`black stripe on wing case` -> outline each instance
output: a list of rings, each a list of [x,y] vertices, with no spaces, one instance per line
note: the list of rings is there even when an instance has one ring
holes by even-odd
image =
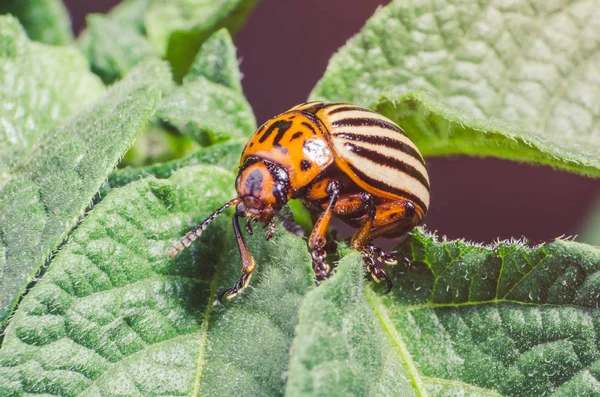
[[[338,120],[333,123],[333,127],[353,127],[370,126],[374,126],[398,132],[405,135],[404,131],[394,124],[381,119],[375,118],[358,117],[356,118],[347,118]]]
[[[307,107],[299,109],[300,111],[315,115],[319,110],[328,105],[327,103],[321,102],[310,102],[303,105],[310,105]]]
[[[426,164],[421,154],[412,146],[398,140],[383,136],[357,134],[353,133],[339,132],[334,135],[335,137],[359,142],[363,142],[387,147],[388,148],[395,149],[407,154],[414,158],[424,165]]]
[[[389,185],[384,182],[374,179],[368,176],[358,169],[350,164],[347,164],[350,168],[360,179],[364,181],[368,184],[380,190],[385,191],[403,197],[412,201],[421,207],[425,211],[427,211],[427,207],[421,199],[413,194],[408,192],[401,189],[396,188]]]
[[[408,175],[420,182],[429,192],[430,188],[429,183],[422,173],[412,166],[398,159],[384,155],[384,154],[349,143],[344,144],[348,150],[360,156],[373,162],[384,166],[391,167]]]
[[[331,110],[326,114],[331,115],[341,112],[352,111],[362,111],[368,113],[377,113],[373,111],[372,110],[361,107],[355,106],[341,106],[339,107]]]

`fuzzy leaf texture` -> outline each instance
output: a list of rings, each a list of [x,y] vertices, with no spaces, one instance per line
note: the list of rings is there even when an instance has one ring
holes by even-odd
[[[73,37],[69,15],[67,10],[61,0],[4,0],[0,5],[0,14],[10,14],[18,18],[21,24],[25,29],[30,39],[52,45],[59,45],[68,44],[73,41]]]
[[[144,64],[135,69],[121,82],[110,88],[105,94],[66,123],[48,130],[23,163],[12,173],[0,190],[0,310],[0,322],[4,321],[18,298],[37,271],[72,229],[108,175],[131,144],[137,134],[158,105],[162,89],[168,87],[171,80],[167,67],[164,63],[157,61]]]
[[[166,180],[147,178],[112,191],[84,220],[58,255],[45,276],[24,299],[8,328],[0,356],[0,395],[42,394],[71,396],[212,395],[282,395],[285,386],[284,379],[300,300],[312,283],[310,259],[302,240],[279,229],[274,241],[266,242],[258,229],[249,243],[259,265],[252,288],[225,306],[212,306],[217,291],[233,284],[239,277],[239,259],[228,217],[224,215],[212,224],[191,248],[172,260],[165,255],[169,245],[233,195],[234,174],[219,167],[199,165],[179,170]]]
[[[215,33],[203,44],[181,86],[174,90],[161,104],[156,115],[178,130],[204,146],[227,141],[237,138],[248,138],[256,128],[256,121],[250,105],[243,94],[240,81],[241,77],[235,50],[230,34],[224,28]]]
[[[101,77],[105,83],[111,83],[123,77],[131,68],[145,58],[159,58],[149,40],[134,27],[120,23],[116,17],[97,14],[93,14],[86,18],[88,27],[83,37],[80,41],[80,46],[90,61],[92,70]]]
[[[54,47],[30,41],[17,20],[9,16],[1,16],[0,21],[0,95],[2,102],[0,109],[0,189],[11,177],[11,173],[25,160],[44,131],[59,124],[104,92],[104,86],[89,70],[86,60],[76,50],[66,47]]]
[[[389,295],[381,294],[382,287],[372,283],[365,285],[360,255],[355,253],[343,258],[334,277],[308,294],[301,306],[299,323],[292,349],[286,394],[290,396],[366,395],[471,396],[594,396],[600,394],[600,355],[598,338],[600,327],[600,249],[569,241],[559,240],[534,248],[518,242],[502,242],[493,247],[483,247],[459,241],[447,242],[418,230],[404,246],[404,252],[417,261],[409,273],[401,267],[387,267],[396,286]]]
[[[159,54],[167,59],[172,65],[175,78],[178,82],[186,74],[193,61],[194,56],[202,44],[211,34],[224,27],[233,32],[241,26],[250,12],[259,1],[257,0],[177,0],[166,2],[158,0],[150,0],[150,4],[144,18],[147,34]]]
[[[415,0],[410,2],[395,0],[375,13],[362,30],[333,57],[324,76],[312,92],[311,99],[356,103],[373,108],[397,122],[415,142],[425,156],[461,154],[498,157],[547,165],[590,176],[600,177],[600,35],[600,0],[519,1],[491,0],[472,2]]]

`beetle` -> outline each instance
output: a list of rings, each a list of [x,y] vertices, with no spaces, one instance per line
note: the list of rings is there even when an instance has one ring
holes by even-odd
[[[240,229],[239,218],[247,217],[246,231],[252,233],[251,221],[259,222],[268,228],[266,239],[272,238],[275,229],[274,218],[280,219],[287,230],[298,234],[299,227],[281,215],[280,210],[291,198],[299,198],[311,213],[315,222],[307,244],[312,251],[312,265],[317,284],[329,276],[329,268],[325,260],[326,232],[331,220],[335,216],[357,230],[351,240],[351,246],[362,254],[364,264],[375,281],[386,280],[388,293],[392,287],[392,282],[383,269],[383,263],[397,263],[397,254],[387,253],[370,243],[376,237],[401,237],[423,222],[430,202],[430,183],[424,160],[416,146],[398,125],[382,115],[363,107],[344,103],[307,102],[296,106],[267,121],[254,132],[243,150],[236,182],[237,197],[225,204],[168,249],[168,256],[173,257],[190,245],[220,213],[234,205],[233,226],[242,263],[242,276],[234,286],[221,292],[218,297],[219,302],[225,296],[229,299],[241,292],[248,284],[256,265]]]

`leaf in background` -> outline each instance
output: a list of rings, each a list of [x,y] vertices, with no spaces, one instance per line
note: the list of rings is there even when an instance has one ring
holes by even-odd
[[[93,71],[101,77],[104,82],[108,84],[120,79],[134,66],[144,59],[151,58],[159,58],[148,39],[133,26],[123,23],[116,18],[99,14],[92,14],[87,17],[87,23],[88,27],[83,37],[80,41],[80,46],[89,60]]]
[[[53,45],[59,45],[68,44],[73,41],[73,37],[69,15],[67,10],[61,0],[4,0],[0,5],[0,14],[4,14],[9,13],[17,17],[27,32],[28,37],[33,40]]]
[[[171,130],[154,118],[141,135],[135,141],[118,165],[120,169],[128,166],[139,167],[152,166],[159,162],[169,162],[191,154],[200,148],[198,144],[189,138]]]
[[[600,178],[600,68],[600,0],[547,2],[542,0],[527,2],[500,1],[468,2],[445,0],[434,3],[423,0],[408,2],[396,0],[377,11],[362,30],[333,57],[324,76],[311,94],[312,99],[351,102],[371,107],[399,123],[419,147],[423,154],[428,156],[457,154],[484,155],[544,164]]]
[[[216,291],[233,284],[239,276],[240,263],[228,217],[219,217],[191,247],[173,260],[165,255],[169,245],[233,195],[234,174],[214,166],[194,166],[180,170],[167,180],[146,179],[115,190],[87,216],[53,262],[45,276],[24,299],[7,329],[5,341],[0,353],[0,395],[29,393],[71,395],[281,395],[300,298],[312,285],[310,262],[304,241],[279,229],[274,241],[264,242],[264,234],[257,231],[249,243],[259,266],[250,288],[224,307],[213,306]]]
[[[224,86],[230,88],[239,93],[243,93],[241,82],[242,76],[239,69],[239,65],[235,46],[227,29],[220,29],[211,36],[202,46],[191,66],[189,72],[184,78],[184,83],[189,83],[201,77],[213,82]]]
[[[202,145],[205,146],[241,137],[248,138],[256,128],[256,122],[253,112],[242,91],[240,81],[241,75],[237,61],[235,48],[227,31],[221,30],[216,33],[204,44],[183,84],[162,101],[161,105],[157,112],[157,116],[170,124]]]
[[[162,102],[157,112],[157,116],[176,128],[182,133],[188,136],[204,146],[210,145],[239,137],[249,137],[256,128],[256,122],[251,108],[243,95],[229,88],[209,81],[201,77],[179,87],[169,94]]]
[[[17,20],[9,16],[1,16],[0,21],[0,95],[2,102],[0,109],[0,189],[11,178],[11,174],[27,156],[44,131],[56,125],[73,114],[102,93],[104,88],[100,81],[89,71],[87,61],[76,50],[66,47],[54,47],[29,41]]]
[[[170,177],[173,172],[184,167],[201,164],[216,165],[231,171],[237,170],[240,160],[241,153],[246,141],[245,139],[226,142],[202,148],[187,157],[163,163],[155,164],[143,167],[127,167],[113,171],[109,176],[107,183],[103,187],[103,195],[107,194],[108,190],[123,186],[131,182],[146,178],[151,176],[161,179],[166,179]]]
[[[150,0],[124,0],[119,3],[106,14],[111,20],[120,24],[128,26],[135,29],[139,33],[145,35],[144,16],[148,8]]]
[[[519,243],[500,243],[492,249],[457,241],[443,241],[417,230],[403,249],[417,262],[410,272],[400,272],[396,267],[388,267],[395,284],[392,293],[383,296],[382,287],[364,288],[360,254],[354,254],[343,259],[336,276],[308,294],[301,307],[297,336],[292,348],[287,395],[327,395],[332,389],[355,395],[383,394],[394,395],[401,389],[403,395],[469,395],[486,396],[595,395],[599,392],[600,358],[597,336],[600,332],[600,249],[577,243],[559,240],[534,248],[528,248]]]
[[[127,78],[112,87],[99,99],[65,124],[46,133],[23,165],[12,174],[0,192],[0,247],[2,271],[0,276],[0,322],[4,322],[11,309],[33,276],[74,226],[110,172],[135,138],[138,132],[154,111],[160,99],[161,92],[171,81],[167,66],[159,61],[143,64],[131,71]]]
[[[214,32],[224,27],[234,33],[243,23],[250,12],[258,2],[258,0],[175,0],[167,2],[156,0],[151,0],[150,6],[145,16],[145,25],[149,37],[159,54],[167,59],[172,65],[175,78],[178,82],[185,75],[202,43]]]
[[[591,210],[584,221],[584,224],[581,231],[577,237],[577,241],[588,244],[600,247],[600,197],[597,197]]]

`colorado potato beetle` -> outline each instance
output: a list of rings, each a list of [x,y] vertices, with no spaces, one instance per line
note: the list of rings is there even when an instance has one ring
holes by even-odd
[[[430,198],[430,184],[424,160],[417,148],[400,127],[386,117],[363,107],[341,103],[308,102],[298,105],[267,121],[255,131],[244,148],[236,181],[237,197],[225,204],[168,249],[168,256],[173,257],[190,245],[216,217],[230,207],[234,205],[233,226],[242,263],[242,276],[235,286],[220,292],[219,301],[225,296],[229,299],[241,292],[248,284],[256,265],[240,229],[239,218],[247,217],[246,231],[252,233],[251,221],[257,221],[269,228],[265,238],[271,238],[275,229],[274,218],[280,219],[287,230],[298,234],[299,227],[279,213],[282,208],[291,198],[299,198],[316,220],[307,244],[312,251],[312,264],[317,283],[329,276],[329,268],[325,260],[326,232],[333,215],[356,229],[350,245],[361,253],[366,268],[378,283],[383,277],[387,282],[387,293],[393,286],[383,269],[383,263],[396,263],[396,255],[387,253],[370,243],[375,237],[400,237],[421,223],[428,209]]]

